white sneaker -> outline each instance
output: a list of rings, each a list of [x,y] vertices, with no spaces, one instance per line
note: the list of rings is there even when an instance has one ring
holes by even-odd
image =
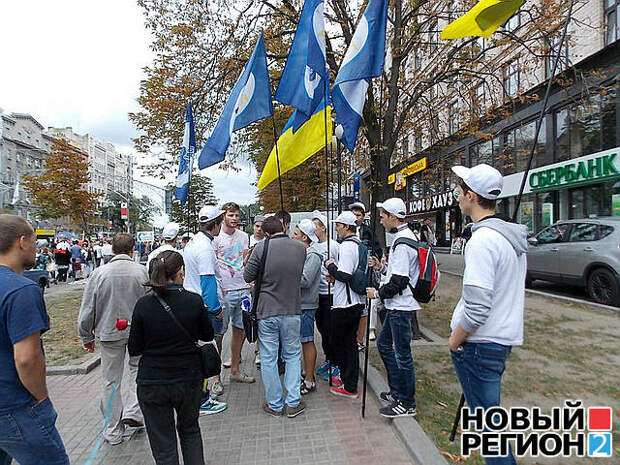
[[[260,354],[258,353],[256,353],[255,360],[255,365],[258,367],[260,367],[261,362],[260,359]]]

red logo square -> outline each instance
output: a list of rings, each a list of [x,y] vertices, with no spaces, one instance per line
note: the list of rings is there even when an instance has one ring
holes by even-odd
[[[589,430],[599,430],[608,431],[612,429],[612,409],[609,407],[589,407],[588,410],[588,426]]]

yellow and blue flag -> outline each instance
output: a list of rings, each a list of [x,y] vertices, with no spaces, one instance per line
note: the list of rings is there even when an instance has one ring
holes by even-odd
[[[223,161],[233,132],[243,128],[254,122],[261,120],[273,114],[273,110],[263,34],[261,33],[253,52],[237,82],[234,87],[215,128],[202,149],[198,160],[200,170]]]
[[[320,105],[311,117],[293,133],[293,127],[296,116],[295,112],[290,118],[284,128],[277,142],[280,166],[280,172],[283,174],[298,166],[320,150],[325,147],[326,135],[326,130],[325,118],[327,118],[327,140],[331,141],[333,128],[330,105],[326,111],[324,105]],[[258,181],[258,190],[262,190],[273,181],[278,178],[278,170],[275,146],[271,152]]]
[[[342,141],[352,154],[355,147],[367,91],[371,78],[381,75],[384,66],[385,55],[386,30],[388,11],[388,0],[370,0],[361,18],[344,58],[332,90],[332,96],[333,106],[336,113],[336,123],[342,125],[344,130]]]
[[[480,0],[471,10],[448,25],[442,32],[440,36],[441,39],[455,39],[473,36],[477,36],[488,38],[522,6],[525,0]]]

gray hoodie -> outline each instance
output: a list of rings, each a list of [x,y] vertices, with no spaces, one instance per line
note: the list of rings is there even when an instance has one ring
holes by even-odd
[[[502,343],[508,345],[518,344],[522,337],[522,327],[525,274],[526,270],[527,234],[528,230],[526,226],[508,222],[496,217],[493,217],[474,224],[472,228],[472,239],[468,245],[473,247],[466,256],[466,271],[464,279],[462,302],[462,314],[455,321],[472,335],[471,339]],[[476,235],[484,228],[488,228],[500,234],[505,241],[497,240],[497,235],[488,237]],[[506,241],[512,248],[513,255],[505,250]],[[477,268],[467,273],[467,267]],[[481,237],[485,237],[484,242],[480,242]],[[474,282],[467,282],[470,278]],[[476,251],[472,253],[474,246]]]
[[[318,309],[319,289],[321,278],[322,254],[312,247],[306,248],[306,256],[301,281],[301,309],[304,310]]]

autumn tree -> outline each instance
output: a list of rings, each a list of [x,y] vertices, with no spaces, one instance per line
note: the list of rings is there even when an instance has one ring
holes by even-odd
[[[88,158],[86,154],[63,139],[53,139],[51,151],[44,164],[44,171],[38,176],[23,176],[24,187],[31,193],[34,205],[38,207],[37,215],[42,219],[57,219],[65,216],[69,217],[85,231],[89,231],[89,224],[97,215],[99,195],[87,192],[87,185],[90,179],[88,167]]]
[[[510,22],[487,40],[473,38],[451,41],[439,41],[439,33],[446,24],[473,6],[477,1],[392,0],[389,7],[386,66],[382,77],[373,80],[369,87],[356,152],[345,157],[354,158],[357,169],[371,172],[370,188],[373,199],[386,198],[393,191],[386,181],[391,167],[412,154],[408,141],[417,137],[425,138],[425,147],[440,144],[450,135],[471,136],[478,134],[488,121],[507,116],[513,107],[521,101],[523,89],[506,89],[504,67],[513,61],[523,75],[539,76],[552,48],[550,44],[559,34],[568,4],[554,0],[529,0],[521,9],[518,22]],[[207,129],[213,127],[223,105],[251,50],[251,45],[260,31],[264,31],[273,86],[277,85],[301,12],[303,0],[219,0],[211,2],[189,1],[140,0],[148,28],[154,36],[155,61],[147,68],[139,99],[143,110],[130,116],[143,134],[136,142],[139,150],[147,154],[163,146],[166,150],[153,170],[165,170],[176,163],[175,157],[183,135],[183,108],[189,98],[194,102],[198,139],[204,140]],[[325,4],[327,62],[332,83],[367,1],[327,0]],[[227,161],[234,164],[235,155],[249,153],[259,171],[274,142],[269,121],[249,126]],[[318,158],[288,174],[296,188],[305,183],[304,191],[317,196],[307,202],[324,203],[312,166],[320,170],[321,163]],[[451,127],[447,107],[455,100],[460,103],[454,114],[459,116],[458,125]],[[271,204],[278,183],[274,183],[262,197]],[[485,108],[481,108],[479,88],[488,96]],[[278,131],[283,125],[283,119],[278,117]],[[287,205],[291,205],[291,193],[287,192]],[[297,171],[308,174],[294,179]]]
[[[116,231],[120,232],[127,231],[127,220],[130,226],[130,231],[135,232],[141,230],[147,230],[152,228],[151,223],[157,208],[153,202],[146,195],[139,198],[135,196],[130,196],[127,202],[126,197],[114,192],[110,192],[106,198],[105,205],[102,210],[101,216],[112,223],[112,228]],[[121,203],[127,203],[128,210],[128,220],[121,219]]]
[[[206,205],[218,205],[219,199],[215,196],[212,182],[210,178],[206,176],[195,173],[192,175],[187,204],[181,206],[179,202],[175,200],[172,206],[172,220],[182,225],[182,229],[186,229],[189,223],[189,229],[193,231],[198,231],[198,214],[201,208]],[[174,189],[174,186],[170,185],[166,189]]]

